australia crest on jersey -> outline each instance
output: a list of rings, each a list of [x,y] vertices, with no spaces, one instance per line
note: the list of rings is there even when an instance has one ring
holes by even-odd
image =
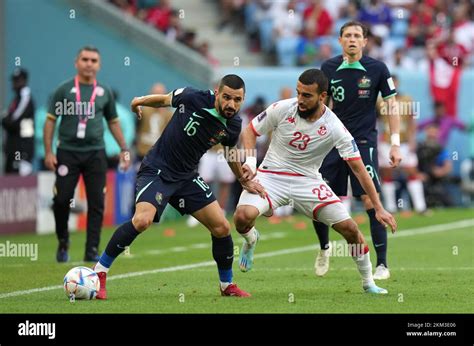
[[[361,98],[369,98],[370,96],[371,79],[364,75],[361,79],[358,80],[358,86],[359,88],[358,93],[358,97]]]
[[[213,146],[221,142],[226,136],[227,135],[225,130],[221,130],[218,132],[209,139],[209,144]]]
[[[161,192],[157,192],[155,196],[155,200],[157,201],[158,205],[161,205],[163,198],[163,196]]]
[[[364,75],[361,79],[358,80],[358,87],[362,89],[366,89],[370,88],[371,84],[371,79]]]

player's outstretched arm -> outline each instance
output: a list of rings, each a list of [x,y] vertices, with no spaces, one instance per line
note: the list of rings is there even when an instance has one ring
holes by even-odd
[[[377,192],[372,180],[367,171],[361,159],[357,160],[348,160],[347,162],[354,174],[357,178],[365,191],[369,197],[373,205],[376,212],[376,217],[378,221],[386,227],[389,225],[393,234],[396,231],[397,225],[395,220],[391,214],[384,209]]]
[[[251,122],[244,130],[241,135],[241,141],[245,151],[246,155],[246,160],[242,167],[243,173],[243,177],[248,180],[252,180],[256,174],[256,168],[257,162],[256,155],[256,135],[252,128]],[[255,153],[254,156],[248,153]]]
[[[165,94],[155,94],[133,98],[131,105],[131,111],[137,114],[138,119],[141,119],[142,115],[141,111],[141,107],[144,106],[156,108],[165,107],[170,107],[172,103],[172,93],[164,95]]]

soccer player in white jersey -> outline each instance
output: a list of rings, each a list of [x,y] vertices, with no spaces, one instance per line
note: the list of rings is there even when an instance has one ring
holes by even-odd
[[[234,220],[237,230],[245,239],[239,258],[240,269],[245,272],[252,268],[254,251],[259,237],[258,231],[254,227],[256,218],[262,214],[268,216],[279,206],[291,204],[300,212],[333,228],[345,238],[362,279],[363,289],[367,293],[386,294],[387,290],[376,286],[373,279],[368,245],[359,229],[340,200],[322,178],[319,169],[324,158],[332,148],[336,147],[341,157],[347,162],[374,205],[377,219],[385,226],[389,225],[394,233],[396,229],[396,223],[392,215],[383,208],[374,185],[362,161],[355,141],[339,119],[324,103],[327,93],[328,81],[323,72],[317,69],[308,69],[300,75],[296,86],[297,97],[274,103],[252,121],[242,133],[242,143],[247,153],[255,149],[256,137],[273,130],[272,137],[268,151],[258,170],[256,168],[256,158],[248,156],[243,166],[244,177],[257,179],[266,190],[267,199],[243,191],[234,215]]]

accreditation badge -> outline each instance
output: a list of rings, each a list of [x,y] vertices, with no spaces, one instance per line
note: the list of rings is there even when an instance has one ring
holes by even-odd
[[[86,134],[86,129],[87,123],[85,122],[79,121],[78,123],[77,134],[77,138],[84,139]]]

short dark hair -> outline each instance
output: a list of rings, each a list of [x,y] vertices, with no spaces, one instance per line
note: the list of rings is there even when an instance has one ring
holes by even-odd
[[[298,79],[302,84],[307,85],[317,84],[318,86],[317,90],[320,94],[323,92],[328,90],[328,80],[326,76],[321,70],[317,69],[308,69],[301,74]]]
[[[366,38],[368,37],[368,27],[362,23],[354,20],[355,21],[349,21],[343,24],[343,25],[340,29],[340,37],[342,37],[345,29],[352,26],[358,26],[362,28],[363,33],[363,37]]]
[[[99,48],[97,48],[93,46],[82,46],[84,47],[80,48],[77,54],[78,57],[83,51],[90,51],[98,53],[100,56],[100,53],[98,49]]]
[[[230,88],[235,90],[240,89],[242,88],[245,94],[245,84],[242,78],[234,74],[228,74],[221,79],[219,83],[218,90],[221,91],[224,86],[228,86]]]

